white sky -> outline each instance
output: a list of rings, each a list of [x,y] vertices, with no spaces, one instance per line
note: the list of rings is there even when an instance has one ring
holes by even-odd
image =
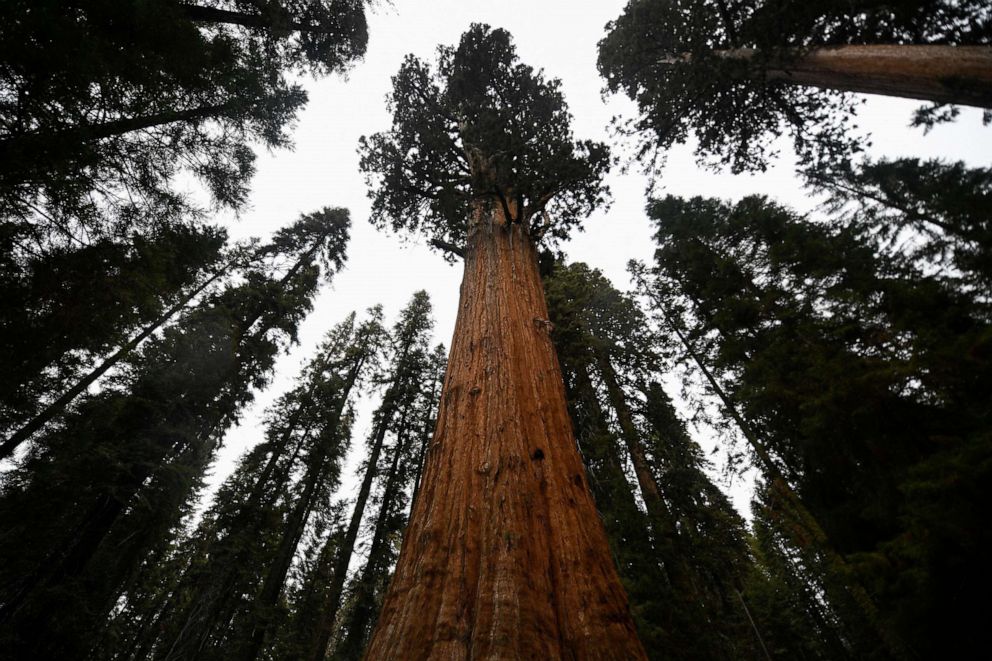
[[[569,1],[565,0],[394,0],[369,15],[369,45],[366,57],[347,77],[306,82],[311,97],[294,133],[296,150],[260,155],[249,210],[227,223],[233,237],[265,236],[304,213],[329,205],[350,208],[353,225],[347,265],[321,293],[314,311],[302,326],[299,345],[279,361],[273,385],[259,396],[238,427],[229,433],[209,483],[215,486],[229,474],[242,452],[261,441],[260,412],[279,394],[291,387],[293,378],[327,330],[351,311],[383,303],[390,325],[415,290],[426,289],[431,296],[437,321],[435,342],[451,343],[462,265],[450,266],[421,242],[379,233],[368,223],[369,203],[358,167],[358,137],[386,129],[391,124],[384,101],[403,57],[409,52],[432,62],[437,44],[454,44],[472,21],[508,29],[514,38],[521,60],[563,80],[563,92],[573,115],[575,137],[611,141],[605,128],[613,114],[632,114],[632,103],[619,98],[603,103],[596,65],[596,46],[607,22],[619,15],[626,0]],[[629,289],[625,266],[630,258],[649,260],[653,251],[649,224],[644,213],[646,181],[636,173],[615,173],[608,177],[614,199],[612,207],[591,217],[566,247],[568,258],[600,269],[621,289]],[[907,126],[916,102],[873,96],[864,107],[858,123],[873,133],[873,156],[943,157],[988,166],[992,150],[992,128],[982,128],[980,111],[966,109],[955,124],[939,127],[927,136]],[[764,194],[803,210],[811,210],[815,203],[799,185],[788,157],[758,176],[735,176],[702,170],[695,165],[689,145],[671,151],[659,191],[683,196],[706,195],[736,200],[748,194]],[[746,481],[737,481],[730,490],[737,508],[747,515],[750,490]],[[370,402],[360,407],[354,447],[360,449],[368,428]],[[358,459],[353,455],[345,472],[344,497],[352,497],[357,484],[352,475]],[[714,440],[699,432],[696,439],[709,450]],[[791,154],[788,145],[782,144],[782,155]]]

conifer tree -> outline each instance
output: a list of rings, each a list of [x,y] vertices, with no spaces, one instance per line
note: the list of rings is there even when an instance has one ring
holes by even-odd
[[[635,301],[617,291],[601,273],[581,263],[557,267],[547,282],[549,305],[555,327],[554,334],[566,379],[574,422],[600,512],[604,515],[623,576],[628,586],[640,633],[650,654],[658,658],[711,659],[747,656],[757,650],[735,594],[751,562],[744,538],[744,524],[723,495],[704,473],[707,463],[679,420],[666,394],[656,382],[662,364],[660,344]],[[634,468],[639,498],[646,504],[646,514],[638,510],[623,468],[629,459]]]
[[[658,289],[698,347],[709,345],[706,359],[763,443],[852,575],[823,570],[830,560],[801,541],[808,528],[787,535],[843,620],[856,655],[904,656],[906,648],[930,655],[947,648],[946,631],[956,631],[953,646],[981,644],[969,612],[953,608],[952,599],[934,599],[965,574],[969,587],[981,592],[986,579],[978,559],[966,550],[981,507],[954,484],[975,484],[984,472],[980,458],[987,450],[987,414],[977,403],[990,371],[981,349],[988,341],[989,318],[987,298],[943,273],[939,260],[924,268],[925,247],[910,259],[886,243],[885,215],[830,226],[808,220],[757,197],[732,205],[713,200],[667,198],[649,207],[658,227],[657,273],[662,276]],[[877,615],[865,618],[834,584],[852,579],[876,597]],[[938,520],[923,499],[942,502],[946,518]],[[787,534],[797,520],[786,515],[778,523]],[[781,490],[767,504],[782,513]],[[867,619],[882,636],[874,637],[860,626]],[[955,476],[952,482],[933,481],[938,473]],[[920,610],[922,604],[943,604],[939,610]]]
[[[375,224],[425,235],[434,247],[465,259],[465,274],[437,428],[429,449],[421,485],[394,576],[367,653],[370,658],[440,655],[644,658],[570,430],[560,372],[548,332],[547,310],[538,269],[537,250],[567,236],[585,214],[603,203],[606,192],[600,180],[610,161],[605,145],[573,141],[559,83],[518,62],[508,32],[474,24],[455,47],[440,47],[436,68],[408,55],[392,84],[393,128],[363,140],[361,167],[369,175]]]
[[[162,543],[182,517],[184,509],[224,433],[265,380],[281,347],[294,338],[296,328],[308,309],[323,270],[331,274],[342,265],[348,225],[347,212],[336,208],[307,215],[275,235],[264,251],[267,260],[244,274],[244,280],[210,297],[137,355],[106,389],[82,402],[75,413],[42,438],[17,473],[7,474],[0,505],[6,563],[0,580],[0,611],[8,650],[30,649],[57,656],[80,656],[91,646],[97,622],[105,617],[149,550]],[[53,617],[61,624],[57,629],[42,626]]]
[[[332,578],[322,610],[322,621],[312,633],[307,656],[318,661],[324,659],[344,596],[347,574],[361,530],[361,526],[376,477],[379,473],[381,458],[388,465],[386,482],[393,482],[388,499],[381,504],[380,513],[389,518],[396,497],[399,463],[407,452],[413,416],[424,384],[429,335],[433,324],[430,301],[425,291],[418,291],[403,311],[391,334],[392,347],[387,366],[379,378],[385,387],[381,402],[373,416],[373,425],[368,443],[368,455],[364,463],[363,476],[348,525],[344,532],[334,561]],[[384,446],[388,435],[394,436],[393,446],[388,449]],[[350,644],[359,646],[357,653],[361,652],[360,638]],[[374,531],[385,530],[380,526],[374,526]],[[383,543],[380,533],[377,547]]]
[[[163,314],[173,301],[206,280],[219,261],[227,237],[221,229],[198,223],[173,223],[146,233],[135,233],[126,241],[103,239],[81,246],[57,246],[45,251],[25,254],[17,247],[20,230],[13,228],[0,259],[0,296],[6,303],[0,322],[0,362],[6,374],[0,387],[0,428],[6,432],[37,412],[39,403],[67,389],[88,370],[93,357],[100,358],[125,343],[129,334]]]
[[[240,208],[247,198],[247,182],[254,170],[252,141],[277,148],[290,144],[286,130],[306,101],[306,93],[291,77],[298,72],[321,74],[343,70],[364,53],[368,37],[362,1],[354,0],[315,0],[303,3],[235,0],[194,4],[172,0],[84,0],[67,12],[62,2],[6,2],[0,13],[0,90],[0,194],[5,216],[23,219],[42,217],[102,224],[104,207],[189,206],[169,181],[180,170],[200,178],[217,204]]]
[[[946,104],[963,104],[992,109],[992,17],[983,1],[916,0],[894,3],[877,1],[808,3],[797,0],[630,0],[623,14],[607,26],[608,34],[600,43],[599,68],[612,92],[623,91],[637,102],[640,112],[632,127],[642,138],[639,154],[656,158],[669,147],[695,137],[697,156],[712,165],[729,166],[733,172],[764,169],[773,153],[772,140],[788,132],[801,160],[829,162],[844,158],[864,145],[851,131],[856,104],[849,91],[899,96]],[[919,123],[933,122],[941,113],[930,107],[917,113]]]
[[[354,313],[334,328],[293,387],[266,413],[266,441],[250,451],[218,494],[193,539],[199,551],[188,563],[183,577],[169,598],[174,604],[159,625],[161,640],[156,651],[157,658],[182,658],[197,655],[201,658],[226,658],[247,640],[256,622],[276,618],[272,604],[261,604],[260,586],[273,566],[279,575],[286,560],[278,552],[283,544],[295,551],[310,516],[320,516],[337,483],[342,456],[349,446],[349,406],[361,381],[366,378],[382,343],[381,311],[372,309],[368,320],[356,326]],[[298,509],[308,514],[292,526],[292,513]]]

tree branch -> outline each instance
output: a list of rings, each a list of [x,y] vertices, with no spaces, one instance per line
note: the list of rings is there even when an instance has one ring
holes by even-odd
[[[457,256],[458,257],[464,259],[465,257],[465,252],[464,248],[444,241],[439,239],[432,239],[430,242],[431,245],[439,249]]]

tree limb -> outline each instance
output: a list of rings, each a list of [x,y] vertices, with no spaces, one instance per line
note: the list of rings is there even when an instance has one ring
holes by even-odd
[[[464,248],[444,241],[439,239],[432,239],[430,242],[431,245],[439,249],[457,256],[463,259],[465,258],[465,252]]]

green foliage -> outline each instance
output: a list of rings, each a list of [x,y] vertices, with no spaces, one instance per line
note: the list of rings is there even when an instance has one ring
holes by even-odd
[[[9,430],[12,424],[23,421],[47,397],[62,392],[94,358],[111,352],[139,327],[152,321],[207,272],[217,267],[226,238],[224,230],[198,223],[168,223],[120,241],[107,238],[81,245],[58,245],[34,254],[22,250],[23,228],[11,227],[0,263],[0,296],[6,303],[6,311],[0,320],[0,362],[6,374],[0,389],[0,429]]]
[[[894,3],[875,0],[812,3],[793,0],[631,0],[621,16],[607,26],[608,33],[600,43],[599,68],[611,92],[623,92],[638,103],[639,116],[626,128],[640,137],[637,156],[652,164],[670,147],[695,137],[697,158],[712,167],[729,166],[732,172],[763,170],[775,155],[774,141],[785,134],[791,136],[797,155],[804,163],[840,161],[863,148],[865,141],[854,132],[855,101],[848,93],[797,86],[768,74],[772,71],[788,70],[788,62],[814,47],[850,44],[989,44],[992,39],[992,14],[982,0],[906,0]]]
[[[519,62],[508,32],[475,23],[455,47],[440,46],[435,68],[409,54],[394,79],[389,105],[394,117],[391,130],[361,138],[361,168],[368,179],[373,207],[372,221],[377,227],[423,234],[436,245],[465,246],[472,210],[481,198],[504,204],[537,242],[543,238],[551,242],[564,239],[583,217],[605,202],[607,191],[600,181],[609,167],[609,152],[604,144],[572,140],[569,115],[557,79],[546,80],[542,72]]]
[[[883,626],[925,656],[947,649],[949,631],[959,652],[979,642],[977,623],[964,604],[987,590],[975,517],[989,495],[985,490],[988,418],[990,310],[975,270],[957,272],[955,263],[982,264],[988,248],[980,237],[983,202],[983,171],[907,162],[849,172],[836,185],[854,184],[871,195],[837,189],[835,201],[849,213],[831,224],[816,222],[760,198],[747,198],[734,205],[715,200],[666,198],[652,202],[648,209],[658,228],[654,295],[682,324],[791,483],[860,582],[876,600]],[[843,602],[842,576],[814,555],[803,560],[809,579],[822,585],[857,654],[868,657],[879,652],[866,632],[858,631],[862,615]],[[961,201],[980,212],[955,214],[959,195],[970,180],[974,184]],[[890,173],[904,169],[917,175],[893,184]],[[940,502],[943,520],[925,503]],[[784,537],[795,546],[802,534]],[[931,185],[946,176],[947,188]],[[917,249],[901,250],[906,239]]]
[[[662,368],[660,343],[634,299],[618,292],[602,274],[581,263],[557,267],[546,283],[549,311],[555,326],[553,334],[566,384],[570,411],[592,491],[603,519],[642,639],[649,654],[658,658],[695,659],[745,658],[758,652],[735,594],[752,563],[745,540],[744,522],[705,473],[710,468],[698,446],[693,442],[657,379]],[[660,491],[662,502],[656,507],[645,489],[645,478]],[[647,476],[638,472],[631,442],[645,458]],[[636,491],[625,474],[628,456],[635,462]],[[645,502],[647,513],[638,508],[638,500]]]
[[[79,657],[94,643],[98,627],[150,552],[163,543],[181,519],[222,436],[254,394],[266,382],[278,353],[293,337],[313,298],[322,271],[313,262],[320,247],[341,258],[347,236],[347,214],[342,210],[325,210],[309,241],[278,253],[271,251],[242,273],[243,281],[212,294],[139,351],[97,393],[87,396],[70,416],[41,437],[18,468],[6,474],[0,501],[0,526],[5,562],[0,572],[0,615],[4,623],[4,642],[9,650],[26,650],[53,657]],[[61,623],[57,632],[44,626],[52,617]],[[287,271],[280,262],[287,256],[297,260]]]
[[[295,70],[322,73],[341,70],[364,52],[367,34],[362,3],[351,0],[296,2],[260,2],[237,0],[209,3],[208,9],[256,17],[254,24],[197,19],[197,7],[172,0],[85,0],[68,10],[58,1],[9,2],[0,11],[0,89],[4,90],[0,104],[0,196],[6,216],[24,220],[39,217],[101,225],[106,208],[188,208],[170,181],[183,171],[199,178],[218,205],[239,208],[247,200],[247,182],[254,170],[253,141],[271,148],[289,145],[286,129],[306,101],[306,92],[289,75]]]

